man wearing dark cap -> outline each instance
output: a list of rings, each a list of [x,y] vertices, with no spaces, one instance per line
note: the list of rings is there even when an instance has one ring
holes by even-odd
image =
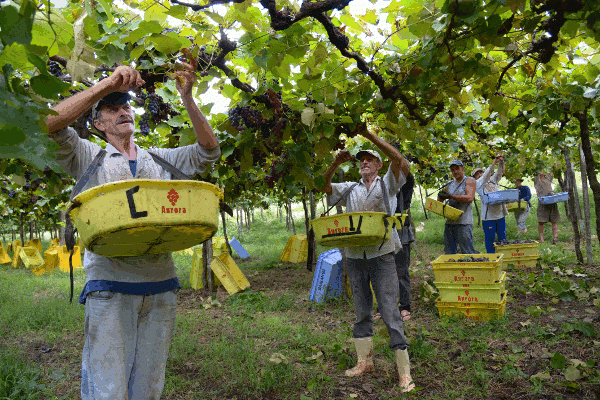
[[[449,166],[452,174],[455,180],[450,182],[443,190],[438,193],[438,201],[443,201],[448,200],[448,205],[452,207],[464,211],[457,220],[446,219],[444,235],[445,249],[445,254],[456,254],[459,248],[461,254],[474,254],[478,252],[474,249],[473,238],[473,226],[472,203],[474,199],[476,186],[475,179],[465,176],[463,163],[459,160],[452,160]]]
[[[159,399],[163,390],[168,352],[175,324],[178,284],[171,253],[133,257],[104,257],[86,250],[85,258],[86,283],[79,300],[85,307],[85,341],[83,353],[81,390],[81,399]],[[127,92],[145,83],[137,71],[127,66],[119,66],[110,76],[84,91],[66,99],[53,108],[59,115],[48,117],[49,136],[58,143],[57,161],[74,179],[80,179],[102,148],[98,145],[82,138],[69,125],[91,107],[94,127],[104,133],[107,140],[106,155],[102,163],[91,176],[85,189],[110,182],[132,179],[171,180],[171,174],[153,160],[149,152],[134,143],[134,115]],[[185,70],[177,72],[176,86],[193,125],[198,143],[174,149],[152,149],[151,152],[161,157],[187,175],[201,173],[221,156],[219,143],[211,127],[193,100],[192,91],[196,76],[196,60],[192,59],[191,64],[184,63]]]
[[[380,312],[390,337],[389,347],[395,350],[396,360],[399,376],[399,387],[402,392],[411,391],[415,386],[410,375],[410,368],[407,348],[409,344],[404,334],[402,318],[398,305],[399,295],[399,285],[394,256],[402,247],[396,229],[391,229],[391,235],[384,243],[371,246],[346,248],[348,264],[348,276],[352,290],[356,316],[356,321],[353,328],[354,343],[358,354],[358,362],[355,367],[346,371],[346,376],[357,376],[373,370],[373,304],[371,284],[375,293]],[[378,176],[378,172],[383,166],[382,158],[376,150],[361,150],[355,156],[360,162],[359,174],[363,177],[358,183],[331,183],[333,174],[341,164],[353,158],[347,150],[337,154],[334,162],[323,176],[326,182],[322,191],[330,195],[329,201],[346,206],[346,212],[374,211],[392,213],[396,210],[397,194],[405,182],[409,172],[410,165],[393,146],[380,139],[365,128],[361,134],[377,146],[391,161],[387,172],[383,178]]]

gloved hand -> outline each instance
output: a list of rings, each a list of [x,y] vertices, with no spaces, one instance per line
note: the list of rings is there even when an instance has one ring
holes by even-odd
[[[438,197],[443,201],[449,199],[451,196],[447,191],[443,190],[438,193]]]

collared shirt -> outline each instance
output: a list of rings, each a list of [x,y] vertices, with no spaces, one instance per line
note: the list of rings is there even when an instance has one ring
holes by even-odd
[[[476,180],[476,190],[482,200],[484,195],[485,194],[491,192],[498,191],[499,189],[498,183],[502,178],[504,170],[504,162],[499,162],[497,171],[492,177],[492,173],[494,169],[493,165],[489,166],[479,179]],[[509,214],[505,204],[488,205],[488,204],[482,201],[481,212],[482,220],[487,221],[498,220]]]
[[[538,175],[535,176],[534,182],[534,186],[538,198],[541,197],[547,196],[553,193],[552,184],[553,174],[546,174],[541,177]]]
[[[397,181],[390,167],[382,179],[378,175],[367,190],[367,188],[362,178],[345,199],[341,199],[344,192],[355,183],[351,182],[337,183],[332,183],[332,193],[329,198],[330,204],[334,204],[340,199],[339,204],[346,207],[346,212],[358,212],[365,211],[388,212],[384,202],[381,180],[385,183],[386,188],[388,192],[389,209],[392,214],[396,209],[397,203],[396,195],[407,180],[401,171]],[[347,257],[355,259],[361,259],[365,257],[369,259],[392,252],[395,253],[401,249],[401,246],[397,231],[389,226],[391,233],[389,237],[383,244],[377,244],[372,246],[358,247],[351,247],[347,248]]]
[[[85,295],[92,290],[110,290],[133,294],[141,293],[154,294],[165,292],[179,287],[176,276],[174,263],[170,253],[146,255],[134,257],[105,257],[85,250],[86,286],[80,298],[80,302],[85,302]],[[171,179],[171,174],[156,163],[148,152],[136,145],[137,156],[136,160],[135,177],[128,161],[112,144],[107,144],[106,149],[107,153],[102,164],[88,182],[85,189],[111,182],[133,179],[146,179],[167,180]],[[69,175],[79,180],[96,155],[101,150],[100,146],[87,140],[80,139],[75,129],[68,127],[57,132],[51,136],[58,143],[57,161]],[[207,150],[196,144],[173,149],[151,149],[152,152],[163,158],[187,175],[191,175],[204,172],[207,167],[218,159],[221,153],[219,146]]]

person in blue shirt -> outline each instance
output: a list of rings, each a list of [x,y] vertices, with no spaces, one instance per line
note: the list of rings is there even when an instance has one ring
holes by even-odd
[[[523,210],[520,209],[514,213],[517,224],[517,234],[527,234],[527,229],[526,220],[528,215],[530,211],[530,206],[531,192],[529,186],[522,185],[523,179],[518,177],[515,182],[516,187],[519,191],[519,200],[525,202],[526,202],[525,207]]]

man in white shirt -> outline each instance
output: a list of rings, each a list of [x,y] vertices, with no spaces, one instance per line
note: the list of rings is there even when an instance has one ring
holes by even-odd
[[[484,202],[484,194],[500,190],[498,184],[502,177],[504,172],[504,157],[500,154],[495,157],[492,164],[484,171],[480,168],[475,170],[473,176],[476,180],[476,190],[482,200],[481,214],[485,240],[485,244],[487,253],[495,253],[495,249],[494,242],[497,235],[499,241],[506,239],[506,227],[505,216],[509,214],[505,204],[490,205]],[[498,164],[498,170],[492,175],[495,165]]]
[[[85,258],[86,283],[79,300],[85,307],[85,340],[82,364],[81,398],[85,400],[98,399],[129,399],[140,400],[159,399],[163,390],[168,352],[175,325],[178,283],[171,253],[130,257],[104,257],[86,250]],[[59,115],[49,117],[47,121],[50,136],[59,146],[57,161],[73,178],[79,179],[102,149],[99,145],[83,139],[69,125],[91,107],[94,126],[106,135],[108,140],[105,159],[88,181],[86,188],[126,179],[171,179],[171,173],[155,162],[148,151],[136,145],[133,137],[135,120],[127,92],[144,84],[139,72],[127,66],[119,66],[110,77],[63,101],[53,108]],[[196,77],[196,59],[190,64],[184,63],[185,70],[177,72],[176,86],[193,125],[197,140],[196,144],[173,149],[152,149],[153,153],[163,158],[187,175],[201,173],[221,156],[219,143],[211,127],[193,100],[192,90]]]
[[[401,391],[406,392],[412,390],[415,386],[410,375],[409,357],[407,349],[409,344],[404,334],[402,319],[398,306],[399,292],[399,285],[394,256],[401,248],[397,230],[390,227],[391,232],[390,237],[384,243],[371,246],[347,248],[348,274],[354,300],[356,319],[353,330],[354,341],[358,355],[358,364],[344,373],[348,376],[357,376],[373,370],[373,304],[371,284],[375,293],[382,318],[387,328],[390,338],[389,347],[395,350]],[[324,174],[326,183],[321,191],[330,195],[330,203],[338,202],[346,207],[346,212],[374,211],[389,213],[396,209],[396,195],[404,184],[409,173],[409,164],[393,146],[380,139],[365,128],[361,134],[377,146],[391,161],[388,171],[383,178],[378,176],[379,171],[383,166],[382,158],[376,150],[361,150],[355,155],[360,162],[359,174],[363,177],[358,184],[350,182],[342,183],[331,183],[332,175],[343,162],[349,161],[353,158],[347,150],[337,154],[334,162]],[[384,204],[387,197],[388,205]]]

